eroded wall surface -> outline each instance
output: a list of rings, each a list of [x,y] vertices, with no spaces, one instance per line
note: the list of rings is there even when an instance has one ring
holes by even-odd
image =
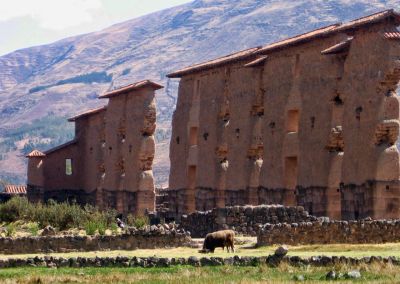
[[[81,204],[89,203],[102,208],[113,208],[122,213],[141,214],[155,209],[154,179],[152,169],[152,165],[155,153],[155,143],[154,134],[156,126],[156,110],[154,92],[154,88],[145,87],[134,91],[126,92],[110,97],[107,108],[74,119],[76,126],[75,140],[56,149],[51,150],[43,157],[29,157],[28,176],[28,195],[30,199],[35,201],[53,199],[57,201],[74,200]],[[71,160],[71,167],[72,173],[66,174],[66,159]]]
[[[369,26],[318,38],[298,46],[288,47],[272,52],[263,63],[252,67],[243,66],[249,61],[241,61],[182,76],[180,84],[178,101],[173,120],[173,129],[171,141],[170,210],[178,214],[209,210],[215,207],[249,204],[269,204],[302,205],[310,214],[327,216],[337,219],[356,219],[369,216],[375,218],[400,217],[399,152],[396,146],[399,133],[399,99],[396,91],[400,73],[399,64],[400,49],[398,40],[385,38],[382,33],[394,28],[394,24],[388,21]],[[320,53],[342,42],[345,48],[336,48],[334,52]]]

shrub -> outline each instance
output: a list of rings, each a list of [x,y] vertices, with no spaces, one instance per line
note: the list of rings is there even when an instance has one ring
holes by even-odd
[[[70,204],[65,202],[61,203],[57,203],[51,200],[47,205],[43,205],[39,204],[38,206],[34,207],[32,214],[33,218],[34,219],[30,221],[37,221],[42,228],[48,225],[55,227],[61,230],[82,226],[88,219],[85,212],[83,208],[76,204]]]
[[[150,222],[149,223],[149,218],[146,216],[138,216],[134,218],[134,220],[133,225],[137,228],[142,228],[149,224]]]
[[[15,234],[16,230],[16,228],[15,224],[11,223],[7,225],[6,228],[6,235],[7,237],[11,237]]]
[[[126,222],[128,226],[134,226],[135,221],[135,217],[131,214],[128,214],[127,217]]]
[[[36,223],[31,223],[28,225],[28,229],[30,233],[32,236],[36,236],[38,235],[39,227],[38,223],[34,222]]]
[[[97,230],[98,230],[99,235],[103,235],[101,236],[105,235],[106,231],[106,228],[105,224],[101,223],[99,223],[98,226]]]
[[[127,68],[123,70],[121,74],[123,76],[128,75],[130,73],[131,69],[129,68]]]
[[[113,234],[117,234],[118,232],[118,227],[116,223],[112,223],[110,227],[111,230]]]
[[[0,220],[4,222],[13,222],[21,219],[25,219],[27,216],[31,205],[26,198],[16,197],[12,198],[8,202],[1,204],[0,209]]]
[[[85,228],[86,234],[91,236],[95,235],[96,231],[97,231],[97,227],[98,227],[96,222],[92,221],[88,221],[85,225]]]
[[[42,228],[49,225],[58,229],[63,230],[73,228],[86,228],[91,226],[90,223],[96,224],[96,229],[105,233],[105,229],[113,224],[115,225],[115,220],[117,213],[115,210],[111,210],[101,211],[94,207],[89,205],[82,207],[75,203],[71,204],[67,202],[58,203],[50,199],[47,204],[37,203],[29,203],[27,199],[22,197],[15,197],[5,203],[0,204],[0,222],[10,223],[19,220],[36,223],[37,226]]]

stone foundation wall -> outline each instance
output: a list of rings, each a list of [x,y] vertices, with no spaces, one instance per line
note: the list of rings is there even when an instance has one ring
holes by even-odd
[[[87,267],[141,267],[145,268],[162,267],[168,267],[180,265],[188,265],[197,267],[206,266],[219,266],[223,265],[230,266],[250,266],[267,265],[271,267],[275,267],[281,263],[285,263],[292,266],[306,266],[325,267],[335,265],[355,265],[368,264],[393,265],[400,266],[400,260],[395,257],[368,257],[360,258],[329,256],[315,256],[308,258],[303,258],[296,256],[287,256],[277,259],[275,255],[256,257],[242,256],[236,256],[224,258],[218,257],[202,257],[200,258],[193,256],[186,258],[169,258],[147,257],[137,258],[139,257],[125,257],[121,256],[115,257],[98,257],[94,258],[78,257],[79,258],[72,257],[68,258],[47,256],[43,257],[36,257],[24,259],[11,258],[9,259],[0,259],[0,268],[28,267],[47,267],[51,268],[62,267],[70,267],[74,268]]]
[[[187,215],[183,215],[180,224],[184,229],[190,232],[192,237],[204,237],[207,233],[228,228],[233,229],[239,233],[255,236],[264,223],[286,223],[316,221],[317,218],[308,214],[303,207],[287,207],[279,205],[269,205],[251,206],[239,206],[219,208],[203,212],[197,212]]]
[[[154,226],[139,230],[131,227],[126,233],[116,236],[60,236],[31,237],[11,238],[0,238],[0,253],[5,254],[26,254],[37,253],[66,252],[91,251],[114,250],[154,249],[159,248],[174,247],[178,247],[190,245],[190,234],[181,229],[177,229],[172,225]]]
[[[315,244],[329,244],[352,243],[360,244],[367,243],[379,243],[396,242],[400,241],[400,220],[361,220],[359,221],[343,221],[313,222],[306,222],[287,224],[265,224],[258,234],[257,239],[257,245],[264,245],[283,244],[292,245]]]
[[[329,212],[327,212],[328,206],[327,207],[328,202],[327,197],[327,188],[323,187],[309,187],[305,188],[301,187],[297,187],[297,193],[296,197],[298,205],[304,207],[311,215],[320,216],[327,216]]]
[[[68,189],[49,191],[45,191],[43,187],[39,187],[28,184],[27,189],[27,197],[29,201],[34,202],[47,202],[51,199],[58,202],[63,202],[67,201],[71,202],[75,202],[78,204],[83,205],[88,204],[95,205],[96,196],[96,192],[94,191],[90,193],[86,192],[83,190],[74,190]]]

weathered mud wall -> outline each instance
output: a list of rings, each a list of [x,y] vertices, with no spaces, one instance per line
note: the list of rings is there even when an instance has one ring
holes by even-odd
[[[33,201],[53,199],[57,201],[74,200],[82,204],[89,203],[102,208],[114,208],[125,214],[145,214],[146,210],[153,211],[155,206],[154,179],[152,169],[152,165],[155,153],[155,141],[154,136],[156,125],[155,91],[162,87],[150,81],[144,81],[107,93],[99,98],[109,98],[108,106],[87,112],[70,119],[76,124],[75,137],[73,141],[50,150],[40,157],[29,157],[28,176],[28,198]],[[70,173],[67,173],[67,159],[70,164]]]
[[[194,71],[170,76],[181,77],[177,107],[173,119],[173,130],[170,149],[171,167],[170,180],[171,210],[176,213],[190,213],[196,210],[209,210],[215,207],[250,204],[268,204],[301,205],[313,215],[328,216],[335,219],[382,218],[400,218],[399,153],[396,144],[399,132],[399,101],[397,90],[400,74],[398,37],[388,37],[386,32],[395,30],[397,23],[389,19],[380,22],[373,20],[364,26],[358,22],[336,27],[328,27],[299,37],[300,44],[288,44],[264,53],[260,51],[253,56],[231,55],[238,58],[225,64],[217,64],[218,60],[204,64],[207,68],[193,67]],[[318,33],[322,34],[307,41],[302,39]],[[336,32],[326,33],[333,28]]]

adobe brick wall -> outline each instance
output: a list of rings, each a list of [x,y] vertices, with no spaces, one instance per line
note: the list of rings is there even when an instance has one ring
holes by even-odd
[[[289,223],[314,221],[318,219],[314,216],[310,216],[307,211],[305,211],[303,207],[287,207],[279,205],[262,205],[260,206],[237,206],[214,209],[206,212],[197,212],[187,215],[182,216],[181,223],[180,222],[181,227],[190,232],[192,237],[204,237],[207,233],[228,228],[233,229],[237,232],[242,234],[255,236],[260,228],[266,223]]]
[[[152,166],[155,153],[156,106],[155,99],[155,91],[163,87],[150,81],[143,81],[109,92],[99,98],[110,98],[107,106],[78,115],[68,120],[75,122],[75,139],[39,155],[34,152],[28,155],[28,200],[33,201],[46,201],[50,198],[60,202],[68,200],[75,200],[80,204],[92,204],[102,209],[107,208],[115,208],[119,213],[128,214],[143,215],[147,211],[153,211],[155,207],[154,180]],[[66,159],[71,160],[72,173],[67,174],[66,168]]]
[[[292,245],[317,244],[329,244],[352,243],[360,244],[369,243],[379,243],[396,242],[400,241],[400,220],[362,220],[358,221],[340,221],[318,222],[304,222],[288,224],[265,224],[257,236],[257,245],[264,245],[283,244]]]
[[[138,230],[133,228],[126,233],[121,235],[113,236],[51,236],[29,237],[11,238],[0,238],[0,254],[26,254],[37,253],[66,252],[91,251],[116,250],[151,249],[161,248],[186,246],[190,244],[191,239],[189,234],[183,230],[174,227],[168,228],[160,225],[158,226],[153,226]]]
[[[392,41],[385,36],[385,31],[395,31],[398,23],[387,18],[380,20],[375,16],[340,26],[333,32],[328,32],[332,27],[299,36],[295,45],[293,38],[278,48],[269,46],[257,52],[245,51],[228,57],[185,69],[169,76],[181,78],[176,110],[173,116],[170,148],[171,166],[169,185],[174,202],[170,207],[173,212],[184,214],[220,207],[249,204],[255,205],[268,204],[301,205],[312,215],[327,216],[334,219],[400,218],[399,150],[396,146],[399,130],[399,97],[396,91],[400,76],[400,68],[398,39]],[[336,49],[338,43],[348,47],[330,54],[322,51]],[[249,63],[266,56],[257,65]]]

